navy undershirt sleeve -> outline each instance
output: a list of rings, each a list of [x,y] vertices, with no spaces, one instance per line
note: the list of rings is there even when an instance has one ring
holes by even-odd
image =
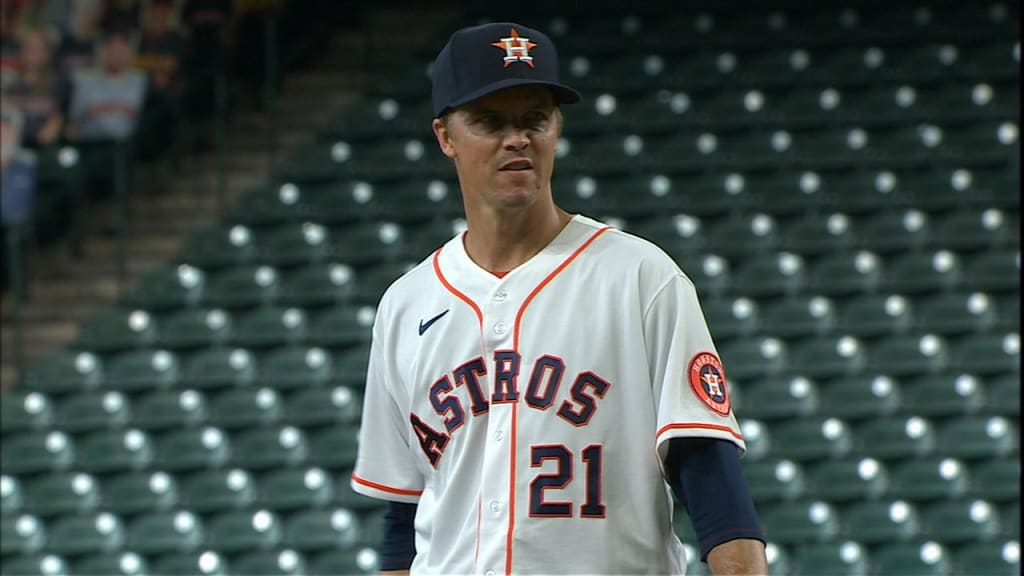
[[[702,561],[706,561],[708,554],[715,546],[734,539],[747,538],[764,541],[763,532],[741,466],[737,446],[726,440],[707,438],[675,438],[670,440],[666,468],[673,491],[680,502],[686,508],[697,536]]]
[[[416,555],[414,521],[417,508],[416,504],[389,502],[385,515],[384,533],[379,555],[380,559],[380,570],[407,570],[411,567],[413,559]]]

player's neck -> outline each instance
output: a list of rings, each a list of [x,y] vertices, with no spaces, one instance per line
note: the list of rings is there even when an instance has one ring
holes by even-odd
[[[507,272],[523,264],[547,246],[561,231],[570,220],[572,216],[552,204],[545,210],[527,210],[510,214],[485,211],[467,215],[467,232],[464,238],[464,243],[468,256],[481,268],[493,272]]]

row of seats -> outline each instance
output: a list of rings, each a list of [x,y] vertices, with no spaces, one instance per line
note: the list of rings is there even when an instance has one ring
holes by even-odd
[[[258,472],[229,467],[174,474],[162,471],[133,471],[101,476],[82,472],[60,472],[37,476],[0,475],[0,490],[3,496],[3,512],[7,515],[28,514],[47,519],[60,516],[104,510],[132,519],[156,512],[165,513],[183,508],[204,516],[221,512],[255,507],[289,515],[307,508],[338,507],[361,514],[376,511],[384,506],[383,502],[360,495],[350,490],[350,469],[333,471],[309,465]]]

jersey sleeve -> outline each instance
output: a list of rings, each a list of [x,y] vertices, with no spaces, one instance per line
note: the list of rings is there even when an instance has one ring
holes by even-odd
[[[742,454],[746,448],[732,408],[726,368],[722,364],[704,316],[695,287],[681,271],[665,282],[656,293],[644,313],[643,321],[648,363],[656,403],[657,425],[656,447],[663,460],[667,452],[668,440],[679,437],[704,437],[725,439],[734,443]]]
[[[394,368],[394,354],[390,352],[384,331],[387,321],[380,312],[374,325],[359,437],[359,450],[351,481],[353,490],[370,497],[391,501],[409,503],[418,503],[425,482],[410,447],[408,412],[403,410],[394,391],[398,377]]]

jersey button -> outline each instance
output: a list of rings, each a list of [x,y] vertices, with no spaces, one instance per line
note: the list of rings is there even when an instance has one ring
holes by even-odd
[[[485,572],[485,576],[494,576],[496,575],[495,571],[491,570],[489,570]]]
[[[501,506],[500,502],[497,500],[493,500],[490,504],[490,508],[492,512],[496,513],[500,512]]]
[[[494,434],[494,437],[496,441],[501,441],[503,438],[503,431],[501,430],[496,430]]]
[[[499,322],[494,325],[493,329],[495,333],[500,335],[505,333],[507,330],[507,326],[504,322]]]
[[[508,294],[506,291],[502,290],[497,290],[494,295],[494,299],[499,302],[503,301],[507,298]]]

